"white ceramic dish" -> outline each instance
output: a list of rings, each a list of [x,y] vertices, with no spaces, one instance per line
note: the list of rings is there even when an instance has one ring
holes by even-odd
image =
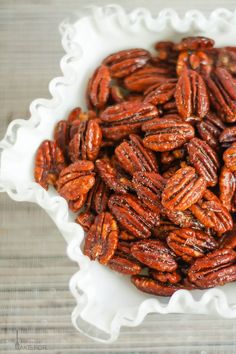
[[[64,237],[68,245],[68,256],[79,264],[79,270],[72,278],[70,282],[70,289],[76,299],[77,305],[72,314],[72,321],[76,328],[89,336],[101,341],[113,341],[118,337],[121,326],[138,326],[148,313],[193,313],[202,314],[217,313],[225,317],[231,318],[236,317],[236,284],[229,284],[223,287],[204,291],[191,291],[181,290],[175,293],[171,298],[153,297],[140,292],[130,283],[128,278],[111,271],[96,262],[92,262],[82,254],[80,246],[83,241],[84,234],[82,228],[77,224],[73,222],[74,215],[69,212],[66,201],[52,189],[47,192],[33,181],[33,164],[35,151],[42,140],[52,137],[53,128],[58,120],[65,118],[72,108],[79,105],[85,108],[84,95],[87,80],[102,58],[109,54],[118,50],[133,47],[143,47],[151,50],[154,41],[166,39],[177,40],[184,36],[201,34],[214,38],[217,45],[236,45],[236,14],[224,9],[215,10],[207,19],[198,11],[190,11],[181,19],[175,11],[169,9],[163,10],[155,18],[145,9],[137,9],[128,14],[120,7],[115,5],[111,5],[101,8],[92,8],[85,13],[81,14],[75,23],[71,24],[67,21],[60,26],[62,37],[62,44],[66,52],[61,62],[62,77],[56,78],[50,82],[49,90],[53,96],[50,100],[42,99],[34,100],[30,106],[31,116],[29,120],[16,120],[10,123],[4,138],[0,143],[0,190],[6,192],[13,200],[35,202],[43,208],[52,218]]]

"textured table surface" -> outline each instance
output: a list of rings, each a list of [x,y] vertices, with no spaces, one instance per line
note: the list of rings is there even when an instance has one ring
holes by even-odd
[[[68,281],[77,268],[65,255],[65,243],[58,231],[49,218],[39,207],[28,203],[18,203],[11,201],[5,194],[0,197],[0,353],[7,353],[80,353],[146,353],[236,353],[236,321],[223,319],[216,317],[177,315],[162,316],[158,315],[150,315],[141,326],[134,328],[124,328],[118,340],[113,345],[102,345],[91,340],[76,331],[71,324],[70,314],[75,304],[74,300],[68,289]],[[63,54],[57,25],[66,17],[75,11],[79,11],[85,5],[95,3],[89,0],[38,0],[0,0],[0,138],[2,138],[8,124],[12,119],[29,117],[28,106],[34,98],[49,97],[48,84],[51,78],[60,75],[59,60]],[[232,0],[218,1],[180,1],[172,0],[126,1],[116,1],[128,9],[139,6],[148,6],[155,13],[165,7],[175,7],[182,15],[187,9],[194,8],[202,10],[207,14],[214,8],[223,6],[233,10],[236,2]],[[103,5],[111,2],[99,0],[96,4]]]

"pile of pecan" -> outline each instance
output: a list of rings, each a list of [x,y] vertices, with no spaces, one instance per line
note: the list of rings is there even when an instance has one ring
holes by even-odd
[[[67,200],[70,209],[77,214],[76,220],[85,230],[84,254],[117,272],[131,276],[132,283],[140,290],[156,295],[169,296],[179,289],[203,289],[225,284],[236,280],[236,230],[233,219],[236,207],[236,47],[215,48],[213,40],[203,37],[188,37],[178,43],[166,42],[155,43],[155,55],[144,49],[133,49],[120,51],[105,58],[89,80],[86,96],[88,112],[75,108],[66,120],[59,121],[55,127],[54,139],[44,141],[37,150],[34,171],[35,179],[45,190],[52,184],[59,194]]]

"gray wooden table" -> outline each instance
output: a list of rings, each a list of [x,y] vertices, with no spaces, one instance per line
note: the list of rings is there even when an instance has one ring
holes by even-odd
[[[5,194],[0,197],[0,353],[96,353],[144,353],[236,353],[236,321],[222,319],[218,317],[208,317],[184,315],[151,315],[137,328],[124,328],[117,342],[111,345],[103,345],[96,343],[77,332],[71,325],[70,315],[75,303],[68,289],[68,281],[77,268],[65,255],[65,243],[55,226],[46,214],[33,204],[12,202]],[[51,78],[60,75],[59,60],[63,54],[57,25],[66,17],[86,5],[96,2],[88,0],[0,0],[0,138],[2,137],[8,124],[12,119],[29,117],[28,105],[35,98],[49,96],[48,83]],[[155,13],[165,7],[175,7],[182,15],[187,9],[194,8],[202,10],[207,14],[214,8],[223,6],[232,10],[236,4],[234,0],[214,1],[200,0],[196,2],[170,0],[128,1],[116,1],[128,9],[139,6],[148,6]],[[103,5],[111,2],[99,0],[96,4]]]

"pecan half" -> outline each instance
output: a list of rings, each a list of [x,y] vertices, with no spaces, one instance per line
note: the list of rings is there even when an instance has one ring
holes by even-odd
[[[129,75],[138,69],[139,69],[145,65],[150,58],[150,53],[146,50],[138,48],[134,49],[123,50],[110,55],[103,60],[103,64],[107,65],[111,74],[112,78],[123,78]]]
[[[131,134],[129,137],[129,141],[125,141],[120,144],[115,150],[115,154],[120,164],[125,171],[132,175],[137,171],[145,171],[149,172],[154,171],[158,171],[158,166],[156,157],[154,153],[143,146],[142,140],[138,135]]]
[[[169,81],[159,84],[159,83],[152,86],[147,89],[144,93],[145,99],[144,97],[144,102],[147,102],[152,104],[155,105],[163,104],[171,100],[174,96],[176,86],[176,82],[167,82]]]
[[[151,230],[159,224],[159,215],[151,211],[145,206],[135,197],[129,194],[115,195],[111,196],[109,200],[108,205],[112,213],[116,218],[121,226],[131,234],[137,238],[147,238],[151,236]]]
[[[109,199],[110,192],[108,187],[98,175],[96,179],[95,183],[92,189],[89,191],[86,203],[86,210],[92,210],[99,214],[106,211],[108,202],[108,197]]]
[[[231,171],[234,172],[236,171],[236,142],[235,142],[226,150],[225,151],[223,155],[223,159],[227,168]]]
[[[89,81],[87,89],[87,100],[88,108],[90,109],[94,108],[103,109],[105,106],[109,97],[109,88],[111,80],[111,78],[109,70],[107,66],[105,65],[100,65],[102,66],[98,67]]]
[[[236,85],[230,73],[226,69],[222,67],[218,67],[212,72],[210,76],[206,76],[205,79],[209,91],[209,95],[212,107],[215,109],[226,122],[236,122],[236,102],[235,104],[236,96]]]
[[[111,106],[105,109],[100,116],[102,122],[101,126],[103,135],[106,139],[117,140],[127,136],[132,133],[136,133],[139,131],[142,124],[147,121],[157,117],[159,113],[156,107],[148,103],[132,102],[122,102],[122,103]]]
[[[191,36],[184,38],[178,43],[174,45],[174,49],[178,51],[189,50],[202,50],[211,49],[214,45],[215,44],[214,40],[206,37],[200,36]]]
[[[154,269],[165,272],[171,272],[177,269],[178,266],[176,262],[170,249],[163,244],[160,240],[143,240],[133,244],[131,248],[131,254],[142,263],[151,268]]]
[[[235,266],[236,258],[236,252],[232,250],[228,249],[220,249],[208,254],[201,258],[197,259],[189,269],[188,276],[191,282],[195,284],[201,288],[209,288],[214,287],[219,285],[223,285],[226,283],[231,282],[236,280],[236,264]]]
[[[175,292],[183,288],[183,286],[175,284],[166,284],[153,279],[146,276],[134,275],[131,278],[132,283],[140,290],[147,293],[155,295],[164,296],[170,296]]]
[[[201,201],[190,207],[191,211],[200,222],[206,227],[211,228],[217,232],[219,236],[227,231],[232,229],[233,225],[232,217],[226,208],[222,205],[220,201],[213,193],[208,190],[206,190]]]
[[[95,215],[93,213],[89,212],[85,211],[87,212],[81,212],[77,217],[75,220],[77,223],[81,225],[86,232],[88,232],[94,222],[95,218]]]
[[[232,143],[236,142],[236,126],[231,126],[233,127],[226,127],[222,132],[219,137],[219,141],[223,147],[229,147]]]
[[[199,175],[203,176],[207,182],[208,186],[215,186],[218,181],[218,177],[217,173],[219,169],[220,165],[218,157],[214,150],[204,141],[198,138],[193,138],[187,145],[187,149],[190,163],[193,165]]]
[[[173,250],[175,254],[180,256],[183,260],[187,262],[191,262],[195,258],[201,257],[205,254],[217,248],[217,243],[213,237],[201,231],[188,228],[183,228],[181,229],[172,231],[167,238],[167,243],[169,247]]]
[[[159,271],[152,269],[149,270],[149,275],[154,279],[162,283],[176,284],[180,282],[181,280],[181,275],[177,272],[179,271],[167,272]]]
[[[160,175],[154,172],[136,172],[133,177],[132,182],[138,196],[143,203],[151,210],[159,214],[163,208],[161,202],[161,193],[167,181]]]
[[[184,70],[178,80],[176,87],[175,96],[176,104],[179,114],[185,119],[193,115],[203,118],[207,114],[209,110],[209,101],[207,89],[203,79],[198,73],[192,70]]]
[[[56,143],[48,140],[46,140],[41,143],[36,153],[35,159],[34,178],[36,182],[40,184],[43,188],[47,190],[50,185],[55,185],[59,175],[62,169],[66,167],[65,161],[62,150],[58,147]]]
[[[206,189],[206,182],[204,178],[197,175],[195,169],[191,167],[186,167],[178,170],[168,181],[163,191],[162,196],[162,203],[165,208],[172,210],[182,211],[188,209],[192,205],[196,203],[203,195]]]
[[[86,236],[85,241],[84,250],[84,254],[88,256],[92,260],[98,259],[101,264],[107,264],[114,254],[117,247],[118,239],[118,227],[116,221],[110,213],[106,212],[100,214],[96,217],[94,222]]]
[[[194,129],[189,123],[183,122],[174,115],[169,115],[159,119],[157,118],[143,124],[142,129],[146,134],[143,142],[146,147],[152,150],[161,152],[166,151],[172,150],[181,147],[185,143],[194,137]]]
[[[162,212],[171,222],[181,227],[188,228],[192,228],[201,229],[204,227],[192,213],[190,210],[180,211],[165,209],[164,208],[164,212]]]
[[[94,171],[94,164],[90,161],[81,160],[74,163],[63,169],[60,174],[57,183],[58,193],[66,199],[72,201],[79,199],[82,195],[86,195],[93,186],[95,182],[94,174],[93,169]]]
[[[220,191],[219,198],[223,206],[230,212],[232,208],[232,202],[236,189],[236,180],[234,175],[226,166],[222,166],[221,173],[219,179],[219,187]]]
[[[97,120],[93,119],[88,121],[80,122],[77,128],[77,132],[74,136],[69,145],[69,155],[72,162],[79,160],[89,160],[93,161],[96,160],[100,150],[102,142],[102,132]]]
[[[129,275],[138,274],[141,272],[142,268],[140,263],[130,254],[130,250],[131,246],[130,244],[126,243],[119,242],[116,249],[115,253],[108,263],[108,266],[113,270],[123,274]]]
[[[225,233],[221,239],[220,240],[220,248],[227,248],[231,249],[236,250],[236,224],[234,224],[233,227],[233,229]]]
[[[192,52],[186,51],[184,51],[179,54],[176,67],[176,71],[178,75],[181,75],[183,71],[187,69],[191,69],[203,74],[208,74],[212,71],[213,62],[210,56],[206,53],[202,51],[196,51]]]
[[[166,239],[170,232],[174,230],[178,229],[178,226],[171,222],[166,220],[162,220],[161,218],[160,223],[160,225],[153,230],[153,235],[154,237],[159,239],[162,241],[166,241]]]

